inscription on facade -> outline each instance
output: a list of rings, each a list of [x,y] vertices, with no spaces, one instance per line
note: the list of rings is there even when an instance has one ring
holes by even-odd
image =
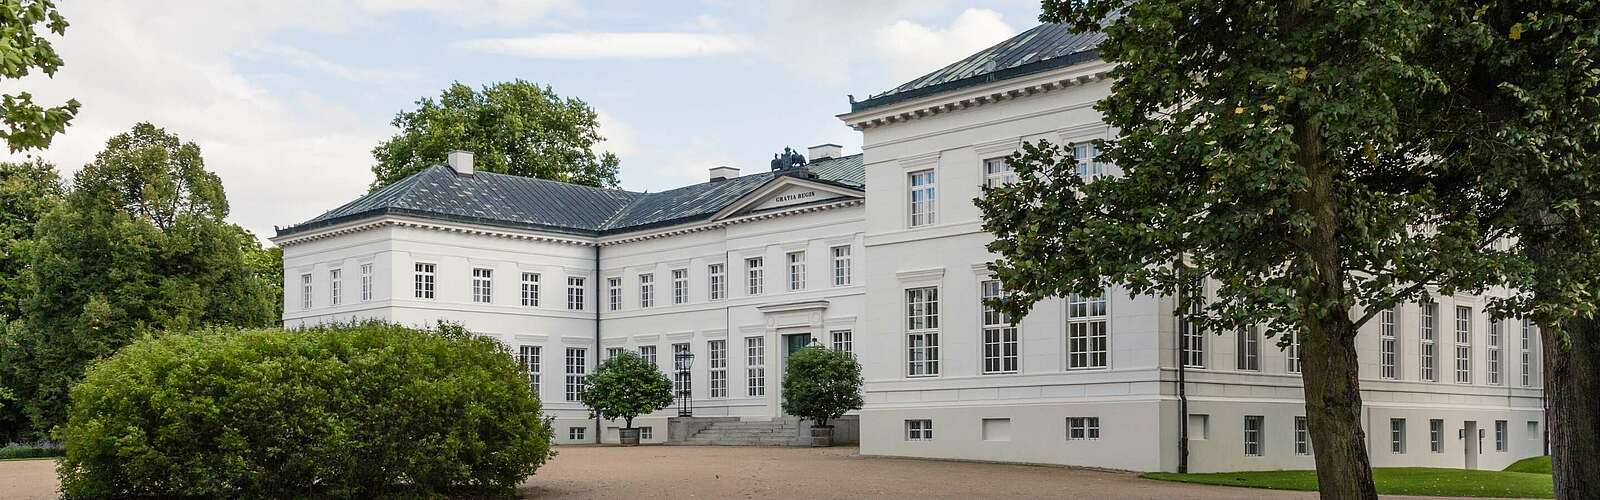
[[[805,200],[816,196],[816,191],[807,191],[798,193],[786,194],[775,197],[773,201],[776,203]]]

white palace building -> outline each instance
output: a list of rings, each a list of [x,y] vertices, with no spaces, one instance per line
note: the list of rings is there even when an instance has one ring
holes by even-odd
[[[1145,471],[1175,471],[1186,438],[1191,472],[1314,468],[1294,348],[1283,350],[1260,328],[1214,335],[1184,335],[1169,299],[1109,289],[1102,297],[1043,301],[1016,326],[984,309],[981,299],[1000,290],[984,266],[992,259],[974,200],[985,183],[1005,182],[1010,174],[1002,158],[1035,139],[1074,144],[1087,172],[1116,176],[1116,166],[1095,162],[1092,140],[1114,136],[1091,106],[1109,92],[1108,65],[1095,56],[1097,37],[1046,24],[887,92],[851,104],[841,120],[863,134],[863,153],[847,156],[834,144],[779,158],[755,174],[718,166],[703,183],[651,194],[473,171],[469,152],[298,225],[280,229],[273,241],[285,250],[285,326],[368,318],[418,325],[451,320],[504,343],[528,369],[561,444],[616,440],[617,422],[595,422],[575,399],[584,375],[608,354],[629,349],[655,361],[692,395],[693,418],[676,417],[684,403],[637,421],[647,442],[685,441],[720,422],[786,422],[778,396],[787,353],[813,342],[854,353],[864,366],[866,406],[858,414],[862,454],[1074,465]],[[1490,321],[1480,296],[1454,296],[1386,311],[1359,336],[1365,427],[1373,466],[1499,468],[1545,450],[1537,328],[1519,321]],[[679,351],[694,355],[685,375],[672,366]]]

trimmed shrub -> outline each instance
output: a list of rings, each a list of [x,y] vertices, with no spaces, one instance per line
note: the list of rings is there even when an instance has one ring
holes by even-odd
[[[586,380],[580,398],[581,402],[590,409],[592,414],[603,419],[625,419],[624,428],[633,429],[632,422],[637,416],[663,409],[672,403],[672,383],[654,364],[635,353],[624,351],[600,364]]]
[[[425,331],[377,322],[296,330],[213,331],[142,338],[87,370],[84,380],[72,389],[68,424],[56,433],[68,450],[58,469],[63,494],[69,498],[197,496],[258,498],[439,496],[444,494],[507,495],[551,456],[549,423],[540,417],[540,405],[517,365],[497,341],[475,337],[452,324]]]
[[[61,448],[41,447],[18,445],[10,445],[0,449],[0,460],[11,459],[45,458],[62,456],[66,450]]]
[[[861,393],[862,382],[861,367],[854,357],[848,353],[813,345],[801,349],[790,355],[783,383],[783,407],[786,413],[812,420],[817,427],[827,427],[829,421],[839,418],[849,411],[861,408],[863,404]]]

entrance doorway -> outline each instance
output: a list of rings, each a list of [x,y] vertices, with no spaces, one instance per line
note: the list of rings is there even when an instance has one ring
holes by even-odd
[[[779,390],[779,397],[781,402],[782,381],[787,373],[787,366],[789,357],[796,352],[810,344],[812,340],[812,336],[810,332],[787,334],[781,334],[783,346],[783,351],[780,359]],[[787,412],[783,411],[780,403],[779,414],[787,416]]]
[[[1477,469],[1481,440],[1478,427],[1476,421],[1465,421],[1463,427],[1463,435],[1465,459],[1465,469]]]

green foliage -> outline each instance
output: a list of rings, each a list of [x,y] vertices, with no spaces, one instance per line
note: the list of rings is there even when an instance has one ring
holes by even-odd
[[[1502,470],[1508,472],[1512,472],[1542,474],[1553,474],[1552,457],[1547,455],[1521,459]]]
[[[27,446],[6,446],[0,448],[0,460],[41,458],[56,457],[63,456],[66,451],[62,448],[46,448]]]
[[[32,255],[32,245],[35,228],[43,216],[60,203],[63,193],[59,178],[53,165],[39,160],[28,162],[0,162],[0,322],[21,317],[23,304],[32,294],[32,278],[27,271]]]
[[[76,174],[73,189],[36,227],[31,259],[34,293],[25,306],[26,326],[11,329],[0,347],[0,366],[7,386],[16,392],[33,431],[40,435],[64,421],[68,389],[92,360],[109,355],[149,329],[179,331],[211,325],[250,327],[275,325],[281,311],[281,270],[270,255],[259,257],[253,269],[246,256],[262,251],[249,233],[223,220],[228,210],[220,179],[205,170],[198,146],[143,122],[128,132],[111,138],[93,162]]]
[[[0,79],[18,79],[27,76],[36,69],[51,77],[63,63],[50,41],[43,36],[46,32],[64,36],[68,24],[58,11],[52,0],[0,0]],[[0,139],[4,140],[11,152],[48,147],[55,134],[63,132],[81,105],[73,98],[62,105],[48,108],[33,102],[31,93],[23,91],[16,94],[0,94]]]
[[[665,408],[672,403],[672,383],[654,364],[632,352],[624,351],[600,364],[593,373],[586,378],[580,400],[597,417],[607,419],[622,418],[625,422],[625,428],[632,428],[632,422],[635,417]]]
[[[551,429],[540,417],[540,405],[511,357],[494,340],[466,335],[458,328],[424,331],[374,322],[289,331],[270,329],[239,331],[218,330],[144,337],[93,367],[73,390],[70,419],[57,435],[69,451],[58,467],[64,495],[69,498],[148,497],[254,498],[432,496],[461,491],[505,495],[550,458]]]
[[[802,348],[789,356],[783,384],[782,404],[786,413],[810,419],[819,427],[826,427],[829,421],[842,417],[846,412],[862,408],[863,403],[861,366],[851,354],[814,345]]]
[[[1386,495],[1404,495],[1444,497],[1553,498],[1553,485],[1548,470],[1544,474],[1439,468],[1374,468],[1373,475],[1378,493]],[[1184,474],[1155,472],[1143,474],[1142,478],[1180,482],[1252,488],[1306,491],[1318,491],[1318,482],[1315,472],[1306,470],[1288,470],[1224,473]]]
[[[438,99],[424,98],[417,101],[417,110],[398,113],[392,123],[401,132],[374,148],[374,190],[395,182],[430,166],[444,163],[450,150],[474,151],[476,170],[596,186],[608,187],[617,185],[618,158],[609,152],[597,156],[592,148],[604,139],[598,133],[598,115],[588,104],[577,98],[562,98],[550,88],[521,80],[485,85],[480,92],[458,82],[443,91]]]

